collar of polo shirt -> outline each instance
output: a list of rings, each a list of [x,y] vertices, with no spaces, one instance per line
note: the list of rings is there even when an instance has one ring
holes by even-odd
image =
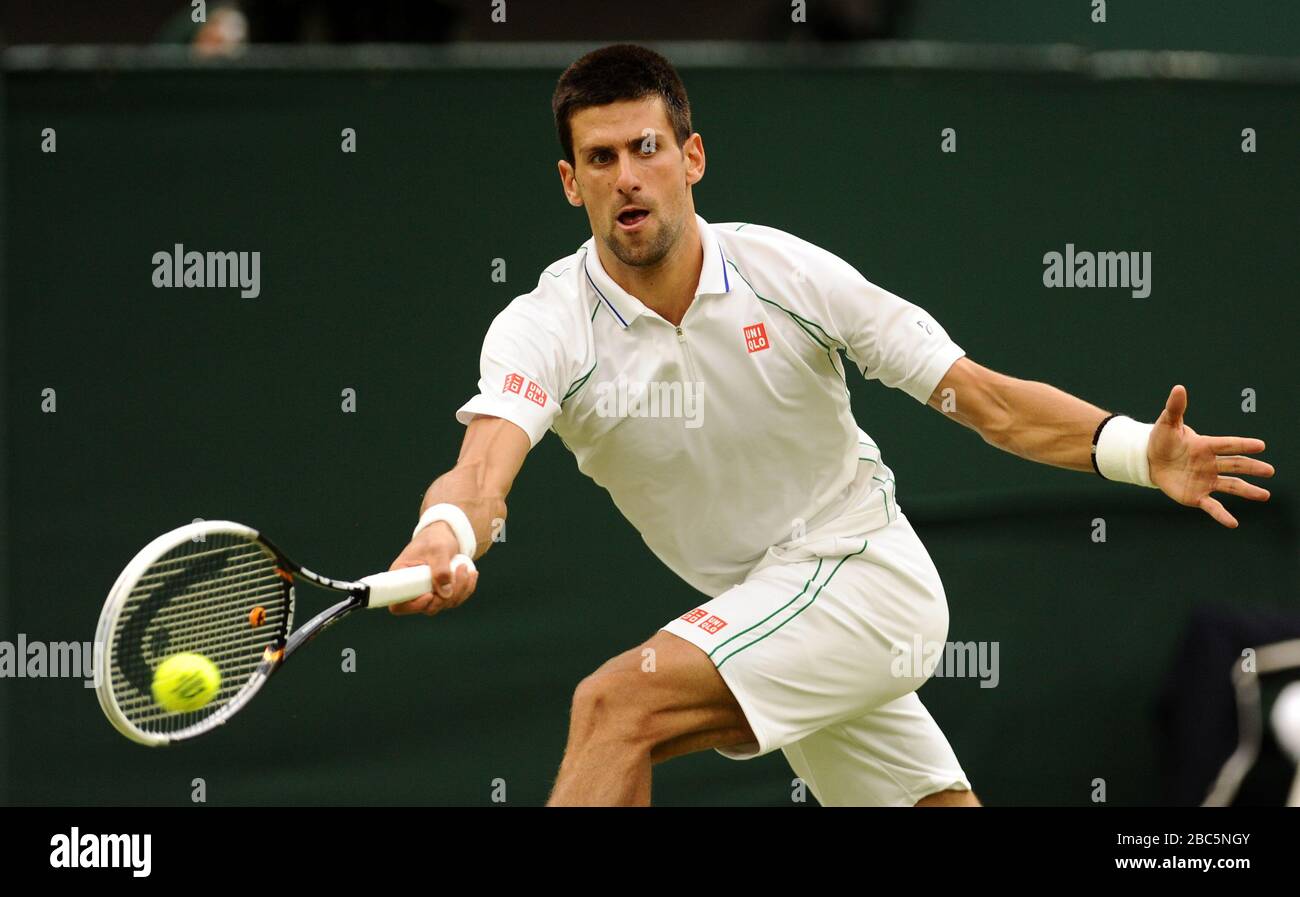
[[[617,321],[625,330],[638,316],[650,311],[641,301],[625,291],[605,271],[595,250],[595,240],[594,236],[582,246],[585,250],[584,265],[588,282]],[[702,245],[703,256],[702,267],[695,297],[730,293],[730,279],[726,270],[725,257],[714,233],[706,221],[697,214],[696,219]]]

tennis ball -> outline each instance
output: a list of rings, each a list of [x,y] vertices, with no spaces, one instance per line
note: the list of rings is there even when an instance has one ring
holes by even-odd
[[[155,701],[166,710],[173,712],[186,712],[198,710],[207,704],[215,695],[220,687],[221,678],[218,666],[205,656],[195,653],[180,653],[167,658],[154,672],[152,690]]]

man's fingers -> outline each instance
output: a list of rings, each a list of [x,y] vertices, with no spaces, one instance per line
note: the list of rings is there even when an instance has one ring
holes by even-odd
[[[441,597],[446,598],[450,597],[454,591],[454,572],[446,573],[439,572],[434,579],[434,588]]]
[[[405,615],[422,613],[432,601],[434,597],[432,593],[424,593],[424,594],[408,601],[392,605],[388,608],[391,613],[395,615]]]
[[[1207,495],[1200,500],[1199,507],[1222,525],[1229,528],[1236,528],[1238,524],[1237,520],[1224,508],[1220,502]]]
[[[457,607],[466,600],[475,590],[478,579],[478,571],[467,566],[457,565],[455,569],[445,568],[433,577],[433,592],[426,593],[412,600],[389,606],[390,612],[396,615],[422,614],[431,616],[445,610]],[[441,594],[445,588],[446,594]]]
[[[468,572],[468,568],[457,567],[452,573],[448,584],[449,592],[447,596],[430,594],[426,596],[428,600],[421,609],[413,612],[421,612],[428,616],[432,616],[445,610],[457,607],[465,601],[473,592],[477,582],[478,574],[477,569],[472,573]]]
[[[1265,501],[1269,499],[1270,493],[1264,489],[1235,477],[1225,477],[1221,476],[1216,479],[1214,491],[1236,495],[1250,500]]]
[[[1254,438],[1234,436],[1225,436],[1223,437],[1210,437],[1211,448],[1219,455],[1251,454],[1265,451],[1265,445],[1264,441]]]
[[[435,574],[433,578],[433,587],[438,596],[445,600],[453,598],[458,590],[457,571],[444,569]]]
[[[1165,423],[1175,428],[1182,425],[1182,419],[1187,406],[1187,394],[1185,388],[1181,385],[1174,385],[1167,399],[1165,410]]]
[[[451,574],[450,592],[447,597],[432,596],[432,600],[426,614],[431,616],[444,610],[455,608],[464,602],[473,593],[477,580],[478,572],[469,573],[467,568],[457,567]]]
[[[450,597],[444,599],[448,607],[457,607],[471,596],[476,586],[478,574],[477,570],[470,572],[468,567],[458,567],[453,573],[452,586]]]
[[[1256,459],[1247,458],[1240,456],[1230,455],[1217,457],[1217,472],[1222,473],[1229,473],[1260,477],[1272,477],[1276,471],[1270,464]]]

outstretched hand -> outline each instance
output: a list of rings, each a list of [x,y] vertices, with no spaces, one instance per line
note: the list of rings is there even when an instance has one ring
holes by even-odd
[[[1268,501],[1269,491],[1227,473],[1271,478],[1275,469],[1267,462],[1243,456],[1262,452],[1266,445],[1261,439],[1232,436],[1201,436],[1184,423],[1183,416],[1188,404],[1187,392],[1183,386],[1177,385],[1172,388],[1163,411],[1156,422],[1150,436],[1147,449],[1151,480],[1167,495],[1181,505],[1200,508],[1221,524],[1235,529],[1239,522],[1210,494],[1214,492],[1231,494],[1255,501]]]

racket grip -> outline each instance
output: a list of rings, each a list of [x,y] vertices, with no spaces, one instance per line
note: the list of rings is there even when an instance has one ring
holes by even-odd
[[[410,600],[432,591],[432,577],[430,568],[426,565],[419,565],[366,576],[360,582],[370,588],[367,604],[368,608],[380,608]],[[462,554],[458,554],[452,558],[450,565],[453,575],[459,566],[468,566],[470,572],[475,571],[475,566],[470,558]]]

